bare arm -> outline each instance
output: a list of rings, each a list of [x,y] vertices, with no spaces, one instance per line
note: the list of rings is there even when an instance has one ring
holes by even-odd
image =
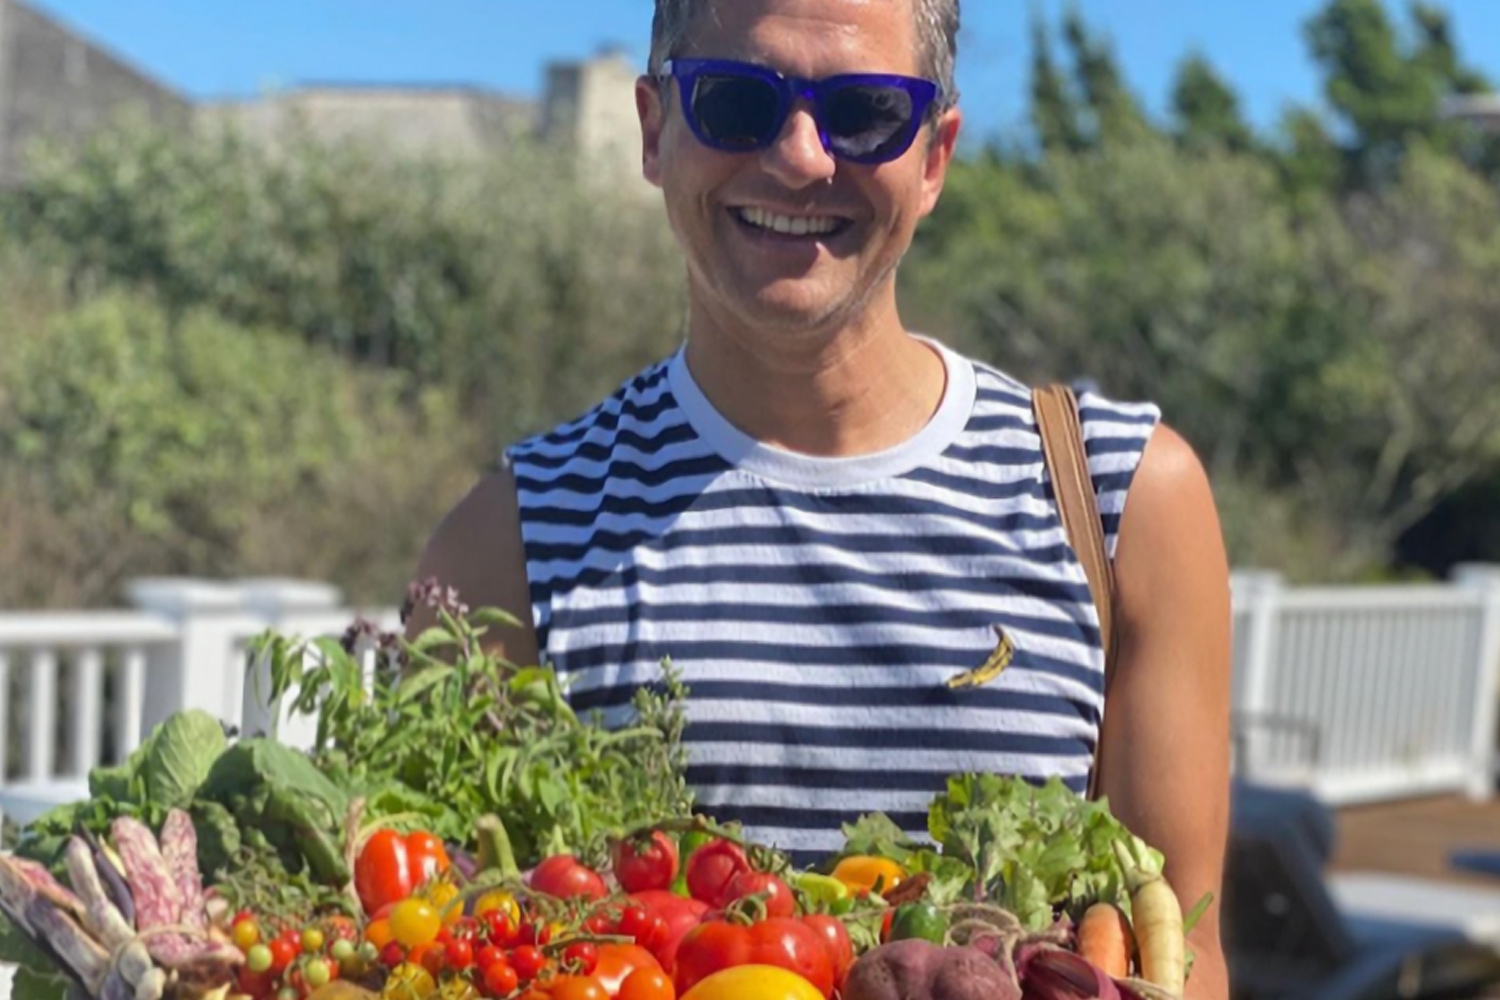
[[[507,468],[487,476],[442,520],[429,541],[417,567],[416,580],[436,577],[443,586],[456,588],[461,601],[473,609],[492,606],[508,612],[525,624],[522,630],[490,630],[484,645],[513,662],[526,665],[535,664],[538,658],[514,477]],[[417,607],[405,626],[408,639],[412,639],[436,622],[432,608]]]
[[[1122,520],[1115,561],[1119,639],[1117,671],[1107,708],[1109,718],[1101,759],[1100,788],[1124,823],[1168,858],[1166,875],[1186,910],[1211,891],[1215,901],[1190,937],[1195,962],[1186,993],[1194,1000],[1225,1000],[1229,992],[1220,938],[1219,902],[1229,814],[1230,606],[1227,562],[1215,505],[1202,464],[1181,436],[1164,426],[1156,430],[1136,474]]]

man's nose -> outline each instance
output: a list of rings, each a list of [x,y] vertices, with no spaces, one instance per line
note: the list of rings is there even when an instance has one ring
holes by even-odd
[[[810,106],[803,102],[794,107],[778,138],[763,154],[764,167],[787,188],[795,190],[831,179],[838,168],[835,159],[823,146],[816,118]]]

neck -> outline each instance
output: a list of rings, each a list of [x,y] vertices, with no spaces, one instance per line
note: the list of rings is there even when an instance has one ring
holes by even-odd
[[[813,456],[841,457],[875,453],[897,446],[920,432],[941,405],[946,385],[946,372],[939,354],[906,332],[892,307],[883,319],[874,316],[820,336],[784,338],[714,323],[707,314],[694,310],[686,347],[688,367],[705,397],[731,424],[763,444]]]

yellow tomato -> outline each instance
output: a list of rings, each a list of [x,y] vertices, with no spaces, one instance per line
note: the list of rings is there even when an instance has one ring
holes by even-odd
[[[403,963],[393,969],[383,988],[382,997],[388,1000],[428,1000],[437,991],[437,985],[431,974],[422,966],[410,963]]]
[[[840,861],[832,873],[832,877],[845,884],[855,893],[870,893],[879,883],[879,892],[883,893],[900,884],[907,877],[904,869],[894,861],[876,856],[851,856]]]
[[[434,941],[441,929],[441,919],[436,909],[425,901],[418,899],[407,899],[395,905],[388,918],[391,932],[395,940],[404,947],[410,949]]]
[[[496,890],[486,893],[477,900],[474,909],[475,916],[482,918],[488,911],[499,910],[507,916],[512,926],[519,925],[521,918],[521,908],[514,898],[510,893]]]
[[[765,965],[741,965],[722,970],[701,980],[685,993],[679,1000],[824,1000],[822,993],[809,981],[781,967]]]
[[[441,916],[443,924],[449,926],[455,925],[464,915],[463,906],[460,896],[460,891],[456,885],[448,882],[440,882],[427,891],[426,895],[428,900]]]

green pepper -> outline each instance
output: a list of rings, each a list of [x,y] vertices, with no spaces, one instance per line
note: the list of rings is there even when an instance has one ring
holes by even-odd
[[[947,927],[947,920],[934,904],[927,900],[899,905],[893,915],[889,940],[921,939],[940,945],[944,943]]]
[[[801,872],[792,876],[795,887],[816,902],[830,906],[841,900],[851,898],[851,892],[846,884],[829,876],[811,872]]]
[[[842,916],[853,911],[856,901],[854,895],[848,895],[831,902],[829,909],[829,913],[834,916]]]

